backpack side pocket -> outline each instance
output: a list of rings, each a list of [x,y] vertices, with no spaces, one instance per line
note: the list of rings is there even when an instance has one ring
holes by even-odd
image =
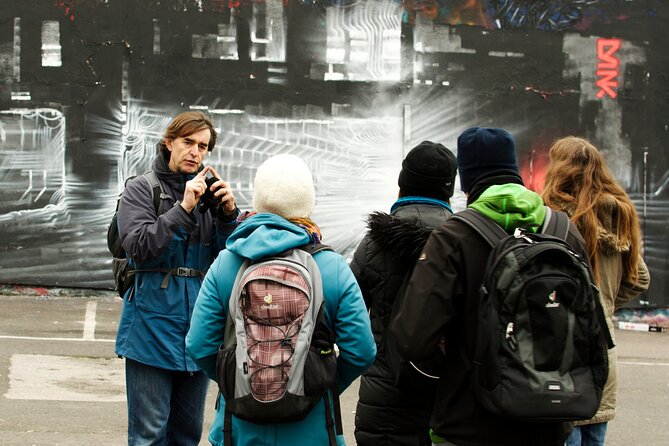
[[[237,343],[227,348],[222,345],[218,352],[216,364],[216,369],[217,383],[220,391],[226,400],[227,401],[234,399],[236,367],[236,353]]]

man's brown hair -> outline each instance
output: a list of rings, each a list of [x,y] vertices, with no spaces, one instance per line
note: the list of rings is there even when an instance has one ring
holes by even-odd
[[[161,150],[166,150],[166,140],[172,140],[179,137],[185,137],[205,129],[209,129],[211,134],[208,146],[208,151],[211,152],[215,146],[217,135],[212,122],[203,112],[197,111],[188,111],[181,113],[174,118],[167,128],[160,143]]]

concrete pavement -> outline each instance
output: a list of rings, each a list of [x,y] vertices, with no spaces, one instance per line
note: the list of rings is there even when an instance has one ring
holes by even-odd
[[[114,342],[122,301],[114,293],[99,293],[94,297],[50,297],[43,295],[0,295],[0,446],[47,445],[74,446],[92,445],[117,446],[127,444],[126,430],[127,426],[125,396],[124,361],[114,355]],[[355,444],[353,433],[353,412],[357,398],[357,383],[342,396],[342,415],[348,444]],[[216,386],[212,384],[209,389],[202,445],[208,445],[206,437],[213,418]]]
[[[97,293],[93,296],[80,295],[76,296],[22,295],[0,295],[0,445],[12,446],[35,445],[79,446],[84,445],[126,445],[126,416],[123,362],[114,355],[114,341],[122,301],[112,293]],[[607,445],[618,446],[633,444],[648,445],[669,445],[669,400],[666,396],[669,389],[669,333],[634,332],[617,330],[616,335],[620,361],[618,417],[610,423]],[[347,443],[354,446],[353,427],[357,390],[357,382],[342,395],[342,412]],[[211,385],[206,413],[205,433],[211,425],[216,389]],[[201,444],[207,445],[206,435]]]

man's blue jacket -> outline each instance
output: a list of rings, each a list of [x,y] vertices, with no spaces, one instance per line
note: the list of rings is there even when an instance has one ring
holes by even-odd
[[[139,176],[128,183],[119,203],[118,224],[122,246],[129,258],[133,267],[139,269],[164,269],[187,268],[205,273],[225,244],[227,237],[236,226],[236,221],[225,223],[209,212],[202,214],[195,210],[189,214],[176,202],[182,200],[186,182],[195,176],[172,172],[168,167],[166,159],[162,153],[156,157],[153,169],[161,182],[165,195],[161,201],[160,211],[157,216],[153,204],[153,192],[148,182],[143,176]],[[185,349],[185,337],[189,329],[191,316],[202,282],[203,276],[186,277],[162,272],[145,272],[136,274],[134,286],[126,293],[116,341],[116,354],[158,368],[181,371],[196,371],[200,368],[187,356]]]

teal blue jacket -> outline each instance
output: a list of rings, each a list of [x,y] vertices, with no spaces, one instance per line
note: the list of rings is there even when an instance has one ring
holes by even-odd
[[[186,338],[187,353],[213,380],[216,376],[215,361],[219,347],[222,343],[231,290],[238,270],[245,259],[254,260],[305,245],[311,241],[305,230],[273,214],[257,214],[243,221],[227,240],[226,249],[220,253],[205,278],[196,303],[190,329]],[[371,330],[369,317],[358,285],[349,267],[343,257],[332,251],[323,251],[313,255],[323,278],[326,323],[333,329],[338,350],[337,388],[341,393],[374,362],[376,348]],[[320,446],[328,444],[324,402],[320,402],[303,420],[297,422],[265,425],[259,425],[232,417],[232,445],[257,446],[265,445],[280,446]],[[213,446],[223,446],[223,424],[225,401],[221,396],[221,403],[210,431],[209,440]],[[337,436],[338,445],[345,445],[343,436]]]

